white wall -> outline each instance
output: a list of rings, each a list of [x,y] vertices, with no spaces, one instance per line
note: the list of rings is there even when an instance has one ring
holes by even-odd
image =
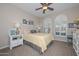
[[[0,4],[0,47],[4,47],[4,46],[8,45],[8,41],[9,39],[8,35],[8,31],[11,27],[16,26],[14,25],[18,22],[21,22],[23,18],[25,18],[29,20],[32,20],[36,23],[34,24],[38,24],[39,23],[38,19],[40,19],[36,17],[32,15],[31,15],[20,9],[15,6],[8,4],[4,3],[6,4]]]

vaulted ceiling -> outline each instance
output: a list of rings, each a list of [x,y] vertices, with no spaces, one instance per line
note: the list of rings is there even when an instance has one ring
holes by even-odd
[[[12,4],[12,5],[16,6],[21,9],[24,10],[24,11],[36,16],[40,17],[44,17],[48,15],[50,15],[56,12],[60,12],[64,10],[72,7],[79,6],[79,4],[77,3],[54,3],[49,6],[55,9],[54,10],[54,11],[47,10],[45,14],[43,14],[41,9],[37,11],[34,9],[41,7],[41,4],[39,3],[16,3]]]

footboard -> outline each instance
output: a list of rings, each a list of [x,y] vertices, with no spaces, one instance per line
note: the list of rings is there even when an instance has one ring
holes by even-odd
[[[43,52],[42,53],[42,48],[30,42],[23,40],[23,43],[30,46],[41,54],[45,52],[46,50]],[[47,46],[47,48],[50,47],[53,42],[53,39]]]
[[[34,49],[40,53],[42,53],[42,51],[41,47],[38,46],[30,42],[23,40],[23,43],[30,46]]]

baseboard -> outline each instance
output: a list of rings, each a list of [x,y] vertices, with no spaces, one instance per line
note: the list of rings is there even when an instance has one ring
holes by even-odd
[[[0,47],[0,49],[3,49],[9,47],[9,45],[4,46]]]
[[[55,37],[54,39],[58,41],[67,42],[67,39],[66,39],[62,37]]]

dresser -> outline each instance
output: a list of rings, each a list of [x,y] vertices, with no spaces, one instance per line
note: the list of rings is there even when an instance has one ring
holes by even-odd
[[[79,56],[79,30],[75,30],[77,31],[73,32],[73,47],[77,55]]]

